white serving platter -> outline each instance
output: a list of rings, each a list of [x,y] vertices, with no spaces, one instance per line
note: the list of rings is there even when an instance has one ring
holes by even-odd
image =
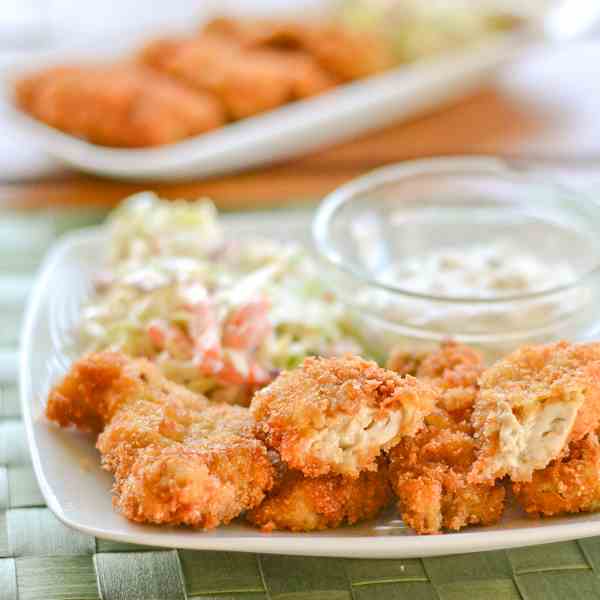
[[[50,386],[63,374],[74,357],[72,335],[80,309],[90,290],[93,275],[97,270],[106,245],[106,231],[102,228],[90,228],[65,236],[48,255],[28,305],[23,333],[20,369],[20,383],[22,411],[36,476],[47,505],[65,525],[97,537],[147,545],[195,549],[324,556],[372,558],[401,558],[430,556],[508,548],[600,535],[600,514],[585,514],[569,517],[534,520],[528,519],[516,509],[509,509],[499,524],[491,527],[468,528],[459,533],[431,536],[418,536],[404,526],[392,507],[375,521],[324,532],[305,534],[279,532],[262,533],[240,521],[205,533],[185,528],[169,528],[131,523],[114,511],[111,502],[111,476],[100,469],[99,457],[91,437],[55,427],[44,419],[45,399]],[[309,239],[309,217],[305,212],[286,212],[222,217],[226,232],[237,238],[259,235],[285,240],[296,239],[306,243]]]
[[[94,174],[129,180],[155,180],[172,181],[210,176],[277,161],[307,152],[313,149],[347,139],[366,131],[403,119],[462,96],[481,84],[497,67],[519,54],[537,38],[533,27],[525,27],[510,32],[492,35],[480,43],[396,68],[379,75],[338,87],[317,97],[289,104],[277,109],[227,125],[217,130],[177,143],[153,149],[118,149],[99,146],[61,132],[30,117],[16,108],[12,101],[12,85],[19,75],[52,64],[82,60],[109,58],[127,51],[128,44],[114,45],[52,53],[29,60],[6,71],[4,79],[5,97],[12,117],[48,154],[75,168]]]

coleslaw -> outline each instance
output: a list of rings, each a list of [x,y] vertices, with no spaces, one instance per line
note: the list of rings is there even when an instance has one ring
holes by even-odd
[[[166,376],[215,400],[246,403],[255,389],[267,384],[282,370],[293,368],[308,355],[334,355],[346,352],[365,353],[352,327],[347,309],[320,281],[316,264],[307,251],[299,245],[262,239],[228,240],[219,223],[216,210],[209,200],[164,202],[150,192],[129,197],[108,219],[109,245],[105,268],[97,277],[94,293],[83,311],[79,335],[86,352],[110,349],[149,358],[159,366]]]
[[[465,46],[479,43],[495,33],[512,29],[520,21],[519,13],[524,12],[518,2],[500,2],[493,0],[475,3],[470,0],[339,0],[335,2],[337,16],[344,25],[357,29],[374,31],[388,43],[398,63],[406,63]]]

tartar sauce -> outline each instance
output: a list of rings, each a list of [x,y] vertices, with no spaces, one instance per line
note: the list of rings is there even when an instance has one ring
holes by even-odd
[[[546,291],[577,281],[577,272],[567,261],[545,262],[525,249],[517,249],[501,241],[487,245],[466,245],[462,248],[443,248],[431,253],[411,256],[391,262],[375,275],[380,282],[411,292],[432,296],[431,300],[415,298],[379,288],[367,287],[357,292],[357,305],[399,326],[405,326],[448,336],[467,335],[490,335],[523,332],[542,328],[577,315],[587,299],[587,290],[576,287],[558,293],[546,294],[527,300],[513,301],[511,297]],[[507,301],[493,302],[476,302],[487,299],[501,299],[506,296]]]
[[[492,245],[473,245],[458,249],[454,247],[435,251],[429,254],[412,256],[399,261],[382,271],[378,278],[383,282],[395,285],[404,289],[433,296],[483,298],[520,295],[547,290],[575,280],[576,274],[571,265],[565,262],[549,264],[523,250],[515,250],[505,243],[498,242]]]

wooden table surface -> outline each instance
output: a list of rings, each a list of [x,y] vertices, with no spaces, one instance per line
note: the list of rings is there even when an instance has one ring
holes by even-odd
[[[494,154],[536,161],[551,165],[586,165],[592,171],[600,173],[600,115],[597,110],[600,100],[600,79],[597,68],[600,61],[600,41],[554,48],[540,47],[502,70],[488,85],[453,105],[441,107],[435,112],[369,134],[337,146],[281,164],[246,172],[206,180],[172,184],[145,182],[133,184],[97,178],[65,170],[27,181],[0,181],[0,202],[25,206],[68,204],[114,204],[130,193],[144,189],[154,189],[166,197],[187,197],[210,196],[221,208],[261,207],[291,201],[315,200],[344,182],[376,167],[403,160],[427,156],[461,154]]]

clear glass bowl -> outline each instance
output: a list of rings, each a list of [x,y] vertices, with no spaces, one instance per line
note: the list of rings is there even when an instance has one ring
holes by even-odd
[[[346,184],[325,198],[318,210],[313,223],[313,238],[322,261],[325,278],[334,291],[352,307],[353,322],[374,354],[383,357],[393,345],[412,350],[426,349],[449,337],[481,348],[489,356],[496,356],[524,343],[537,343],[561,338],[574,339],[596,335],[600,302],[600,206],[590,198],[492,158],[462,157],[413,161],[387,167]],[[456,265],[475,260],[483,270],[485,287],[469,271],[456,283]]]

